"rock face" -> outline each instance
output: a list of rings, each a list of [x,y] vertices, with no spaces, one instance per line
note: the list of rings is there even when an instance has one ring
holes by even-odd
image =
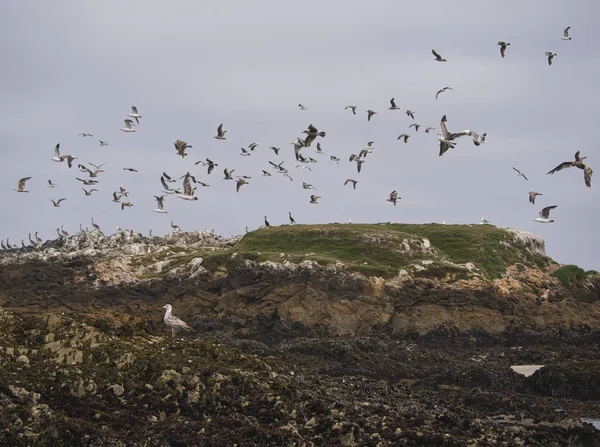
[[[600,445],[598,433],[578,418],[599,418],[600,387],[597,377],[600,340],[600,278],[591,271],[573,286],[552,276],[557,267],[545,254],[543,240],[529,233],[486,226],[462,226],[345,225],[266,228],[241,237],[225,239],[208,232],[175,232],[163,238],[149,238],[126,231],[107,237],[96,231],[48,242],[38,247],[0,252],[0,445],[236,445],[354,446],[432,445],[457,446],[500,445]],[[165,303],[195,330],[172,339],[162,320]],[[527,378],[513,372],[511,365],[546,365]]]

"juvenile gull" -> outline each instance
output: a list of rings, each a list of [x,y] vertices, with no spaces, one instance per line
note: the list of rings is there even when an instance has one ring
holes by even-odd
[[[535,204],[535,200],[537,196],[542,195],[544,194],[538,192],[532,191],[531,191],[527,194],[529,194],[529,201],[531,204]]]
[[[505,57],[505,52],[508,45],[509,47],[510,43],[508,42],[500,41],[496,44],[500,46],[500,51],[502,59],[503,58]]]
[[[164,322],[166,326],[171,328],[172,336],[173,338],[175,335],[175,328],[180,328],[186,330],[191,330],[192,328],[179,318],[172,315],[172,305],[168,304],[162,307],[166,310],[164,317]]]
[[[551,175],[563,169],[572,167],[576,167],[584,171],[584,182],[587,187],[591,187],[591,179],[593,174],[593,170],[582,161],[588,157],[580,157],[580,151],[577,151],[574,156],[575,160],[571,161],[564,162],[560,164],[546,174]]]
[[[432,52],[435,57],[435,60],[441,62],[446,62],[446,59],[442,58],[433,48],[432,51]]]
[[[554,57],[558,55],[557,54],[552,52],[546,52],[545,55],[547,56],[548,64],[551,65]]]

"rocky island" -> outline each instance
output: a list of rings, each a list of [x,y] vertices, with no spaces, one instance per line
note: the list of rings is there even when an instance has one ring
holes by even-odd
[[[546,255],[544,241],[531,233],[488,225],[382,224],[290,225],[258,229],[241,237],[223,238],[205,231],[172,233],[162,237],[147,237],[129,230],[106,236],[94,229],[27,248],[0,251],[0,445],[173,446],[531,446],[600,445],[600,433],[584,419],[600,419],[600,274],[571,265],[559,265]],[[165,303],[194,329],[173,336],[162,320]]]

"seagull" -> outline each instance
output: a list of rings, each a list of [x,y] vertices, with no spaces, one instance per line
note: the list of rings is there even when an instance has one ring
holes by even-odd
[[[66,198],[62,198],[57,201],[52,200],[54,199],[50,199],[53,204],[54,207],[60,207],[60,203],[65,200],[66,200]]]
[[[432,52],[435,57],[435,60],[441,62],[446,62],[446,59],[444,59],[433,49],[432,48]]]
[[[166,310],[164,317],[164,324],[171,328],[172,336],[175,337],[175,327],[180,328],[186,330],[191,330],[192,328],[186,323],[180,319],[172,315],[172,305],[168,304],[162,307]]]
[[[164,209],[164,205],[163,203],[165,196],[154,196],[157,202],[157,208],[153,210],[154,212],[161,213],[167,213]]]
[[[264,222],[266,227],[270,227],[270,224],[267,219],[267,216],[264,216]]]
[[[289,219],[291,224],[294,225],[292,224],[296,224],[296,222],[293,217],[292,218],[291,212],[288,212]]]
[[[170,223],[171,227],[173,228],[174,232],[182,231],[180,227],[171,220]]]
[[[65,155],[60,157],[62,158],[60,159],[67,160],[68,168],[72,168],[72,164],[73,160],[77,159],[79,157],[74,157],[70,155]]]
[[[310,203],[313,204],[318,204],[318,199],[322,198],[320,196],[312,195],[310,197]]]
[[[208,176],[212,172],[215,166],[219,166],[211,160],[207,158],[206,161],[208,167],[207,172]]]
[[[48,180],[48,184],[47,187],[50,188],[55,188],[55,187],[59,185],[57,185],[52,182],[52,180]]]
[[[570,26],[568,26],[568,27],[564,29],[562,40],[571,40],[571,38],[569,34]]]
[[[510,43],[502,41],[500,41],[496,44],[500,46],[500,53],[502,58],[506,57],[505,56],[505,52],[508,45],[509,47]]]
[[[406,113],[406,115],[410,117],[414,120],[414,113],[416,113],[410,110],[407,110]]]
[[[354,154],[351,154],[349,161],[355,161],[357,164],[357,170],[360,174],[362,168],[362,164],[366,161],[362,159]]]
[[[138,172],[138,170],[134,168],[125,167],[124,169],[123,167],[123,170],[131,172]]]
[[[247,149],[243,148],[241,148],[241,150],[240,155],[243,156],[251,156],[251,154]]]
[[[232,173],[236,170],[234,169],[230,171],[226,168],[224,170],[224,175],[225,175],[224,179],[227,180],[233,180]]]
[[[548,206],[542,209],[543,210],[539,213],[539,217],[532,220],[541,223],[551,223],[555,221],[550,219],[549,220],[550,211],[558,206],[554,205],[552,206]]]
[[[447,86],[437,91],[435,99],[437,100],[439,95],[440,94],[448,90],[454,90],[450,87]]]
[[[132,112],[132,113],[125,115],[134,118],[139,125],[139,118],[141,118],[143,117],[139,114],[136,106],[131,106]]]
[[[474,131],[471,131],[471,135],[473,139],[473,142],[475,146],[480,146],[480,144],[485,144],[486,142],[486,133],[484,133],[481,135]]]
[[[307,136],[304,141],[304,145],[305,147],[309,147],[313,141],[318,137],[316,136],[325,137],[326,135],[327,134],[323,131],[319,131],[316,127],[311,124],[309,124],[308,129],[302,132],[307,134]]]
[[[76,181],[77,180],[81,182],[85,185],[87,186],[91,186],[96,184],[99,182],[95,180],[93,180],[81,179],[76,177]]]
[[[265,170],[262,170],[262,175],[265,176],[271,176],[271,173]]]
[[[555,56],[557,56],[557,54],[552,52],[546,52],[545,55],[547,56],[548,60],[548,64],[551,65],[552,65],[552,61]]]
[[[363,148],[359,153],[358,157],[361,158],[366,158],[366,157],[368,154],[373,152],[372,149],[367,148]]]
[[[186,148],[190,148],[194,147],[190,145],[184,141],[180,140],[176,140],[174,144],[175,147],[178,155],[179,155],[183,158],[188,154],[184,152]]]
[[[294,145],[294,149],[295,157],[297,161],[300,160],[300,151],[304,146],[304,140],[297,138],[298,139],[294,142],[290,142],[290,144]]]
[[[374,111],[369,109],[368,111],[367,109],[368,121],[370,121],[371,117],[376,114],[378,113]]]
[[[279,147],[271,146],[269,148],[274,151],[277,156],[279,153],[280,148]]]
[[[254,151],[255,149],[258,145],[257,143],[253,142],[249,144],[248,147],[251,151]]]
[[[410,136],[410,135],[405,133],[401,133],[398,137],[397,140],[404,139],[404,143],[407,143],[408,139]]]
[[[410,125],[409,128],[413,127],[414,126],[416,131],[418,132],[418,130],[420,126],[420,124],[418,124],[414,123]]]
[[[65,158],[61,157],[60,154],[60,143],[57,143],[54,150],[54,157],[53,157],[50,159],[56,162],[63,162]]]
[[[313,170],[309,167],[308,166],[296,165],[296,168],[309,169],[307,170],[311,171]]]
[[[177,197],[186,200],[198,200],[198,197],[194,197],[194,190],[192,188],[191,183],[192,179],[195,183],[196,182],[195,178],[189,172],[184,175],[183,186],[183,194],[177,194]]]
[[[522,177],[526,180],[528,180],[528,179],[525,175],[525,174],[521,172],[521,171],[514,167],[513,166],[513,171],[514,169],[517,173],[517,176],[521,176]]]
[[[344,186],[348,184],[348,183],[352,183],[353,185],[353,189],[356,189],[356,184],[359,182],[357,181],[349,178],[344,182]]]
[[[395,100],[395,98],[392,98],[390,101],[391,107],[388,108],[391,110],[399,110],[400,108],[396,105]]]
[[[334,156],[330,156],[330,160],[333,161],[334,161],[339,164],[340,159],[338,157]]]
[[[438,141],[440,141],[440,149],[439,156],[442,156],[445,152],[451,148],[454,148],[456,144],[453,140],[464,135],[471,135],[471,131],[467,130],[461,132],[455,133],[450,133],[447,129],[446,123],[447,119],[446,114],[441,118],[440,125],[441,132],[438,136]]]
[[[544,194],[538,192],[532,191],[531,191],[527,194],[529,194],[529,201],[531,204],[535,204],[535,200],[537,196],[542,195]]]
[[[32,177],[24,177],[19,180],[16,188],[15,191],[19,192],[23,192],[27,193],[30,191],[25,190],[25,183]]]
[[[136,132],[136,129],[133,128],[133,121],[129,119],[125,119],[124,121],[125,123],[125,127],[120,128],[121,131],[126,132]]]
[[[86,196],[88,196],[92,195],[93,192],[98,191],[97,189],[90,189],[89,191],[83,188],[82,189],[84,192]]]
[[[302,185],[304,189],[311,189],[316,191],[316,188],[311,184],[310,184],[303,182]]]
[[[112,202],[119,203],[120,203],[120,198],[121,200],[122,195],[118,195],[116,191],[114,192],[113,193],[113,197]]]
[[[575,160],[573,161],[564,162],[560,164],[546,174],[551,175],[563,169],[572,167],[576,167],[584,171],[584,182],[587,187],[591,187],[591,179],[593,174],[593,170],[582,161],[588,157],[580,157],[580,151],[577,151],[574,156]]]
[[[84,137],[93,137],[93,134],[87,133],[80,133],[77,135]]]
[[[225,135],[227,131],[228,130],[223,130],[223,124],[221,123],[218,127],[217,132],[217,136],[214,137],[215,139],[224,140],[226,139]]]
[[[298,105],[301,111],[302,110],[308,110],[308,108],[301,104],[298,104]]]
[[[435,130],[435,128],[433,127],[428,127],[425,129],[425,133],[429,133],[431,130]]]
[[[101,169],[102,166],[106,164],[106,162],[103,163],[99,165],[96,165],[90,162],[89,164],[92,166],[97,169]]]
[[[387,201],[392,202],[396,207],[398,199],[401,199],[398,195],[396,190],[395,190],[391,192]]]
[[[489,221],[484,218],[486,217],[482,217],[480,222],[478,223],[482,225],[486,224],[489,224]]]
[[[316,148],[315,153],[320,154],[324,154],[324,152],[321,147],[320,142],[317,142],[317,144]]]
[[[245,184],[250,184],[243,178],[239,178],[236,183],[236,192],[239,192],[240,188]]]
[[[344,110],[351,109],[353,114],[356,115],[356,110],[357,106],[353,105],[349,105],[345,107]]]
[[[105,146],[109,144],[108,142],[102,140],[98,140],[100,145],[101,146]]]

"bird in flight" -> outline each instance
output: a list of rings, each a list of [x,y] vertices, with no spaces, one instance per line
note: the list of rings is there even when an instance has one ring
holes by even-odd
[[[550,219],[549,220],[550,211],[558,206],[554,205],[552,206],[548,206],[542,209],[543,210],[539,213],[539,217],[532,220],[541,223],[551,223],[555,221]]]
[[[127,116],[134,118],[139,125],[139,119],[143,117],[139,114],[136,106],[131,106],[132,111],[133,112],[126,115]]]
[[[390,103],[392,105],[388,108],[391,110],[399,110],[400,108],[396,105],[395,100],[395,98],[391,98]]]
[[[368,111],[367,109],[368,121],[370,121],[370,119],[371,119],[373,115],[377,114],[378,113],[374,111],[369,109]]]
[[[525,174],[521,172],[521,171],[514,167],[513,166],[513,171],[514,169],[517,173],[517,176],[523,177],[525,180],[529,180],[528,179],[525,175]]]
[[[500,53],[502,58],[506,57],[505,56],[505,52],[508,45],[509,47],[510,43],[508,42],[500,41],[496,44],[500,46]]]
[[[218,127],[217,132],[217,136],[214,137],[215,139],[224,140],[226,139],[225,135],[227,131],[228,130],[223,130],[223,124],[221,123]]]
[[[52,200],[54,199],[50,199],[53,204],[54,207],[60,207],[60,203],[65,200],[66,200],[66,198],[62,198],[57,201]]]
[[[571,40],[571,38],[569,34],[570,26],[568,26],[568,27],[564,29],[563,35],[564,36],[560,38],[563,40]]]
[[[356,110],[357,106],[353,105],[349,105],[345,107],[344,110],[351,109],[353,114],[356,115]]]
[[[437,100],[439,95],[444,92],[448,90],[454,90],[450,87],[447,86],[437,91],[435,99]]]
[[[557,54],[552,52],[546,52],[545,55],[547,56],[548,64],[551,65],[554,57],[558,55]]]
[[[528,193],[529,197],[529,201],[531,204],[535,204],[536,197],[544,194],[538,192],[532,191],[531,191]]]
[[[586,186],[591,188],[591,179],[593,174],[593,170],[582,161],[588,157],[580,157],[580,151],[577,151],[574,156],[575,160],[571,161],[564,162],[560,164],[546,174],[551,175],[561,170],[572,167],[576,167],[584,171],[584,181]]]
[[[443,58],[433,49],[432,48],[432,52],[435,57],[435,60],[441,62],[446,62],[446,59]]]

